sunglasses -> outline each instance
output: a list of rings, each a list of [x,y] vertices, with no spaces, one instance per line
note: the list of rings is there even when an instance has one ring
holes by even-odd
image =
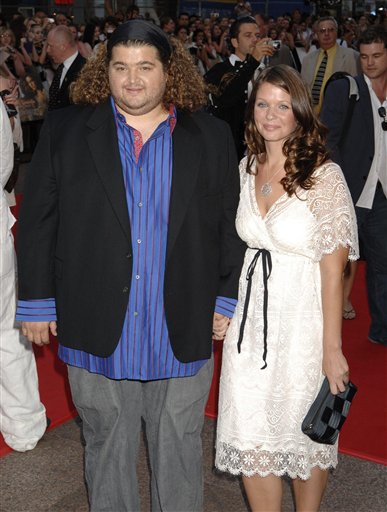
[[[378,110],[378,113],[381,118],[383,118],[382,124],[381,124],[383,131],[387,131],[386,111],[385,107],[381,106]]]

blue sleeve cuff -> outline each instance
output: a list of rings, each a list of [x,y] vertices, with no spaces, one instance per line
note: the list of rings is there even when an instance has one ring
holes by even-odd
[[[215,312],[225,316],[229,318],[232,318],[234,314],[235,308],[237,303],[237,299],[234,299],[227,297],[218,296],[216,299],[215,310]]]
[[[16,321],[32,322],[36,322],[55,321],[57,320],[55,299],[51,298],[46,299],[36,300],[18,300],[16,314]]]

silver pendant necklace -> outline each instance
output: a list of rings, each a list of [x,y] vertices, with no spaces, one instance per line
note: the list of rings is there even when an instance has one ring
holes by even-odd
[[[276,175],[282,170],[282,165],[281,168],[273,174],[269,181],[268,176],[268,171],[266,168],[266,176],[267,180],[261,187],[261,192],[262,196],[266,197],[270,195],[272,193],[272,189],[271,182]]]

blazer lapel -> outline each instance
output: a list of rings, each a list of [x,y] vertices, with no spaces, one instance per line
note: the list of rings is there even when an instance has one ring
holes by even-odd
[[[363,133],[368,135],[371,144],[372,152],[374,152],[374,148],[375,142],[374,137],[374,133],[373,116],[371,99],[367,84],[364,79],[363,75],[359,75],[361,76],[356,79],[359,89],[359,93],[360,97],[359,101],[361,106],[361,110],[364,122],[364,128]]]
[[[119,153],[117,131],[110,103],[109,101],[96,107],[88,121],[87,125],[90,130],[88,137],[87,137],[90,150],[93,157],[95,166],[102,182],[112,207],[129,242],[131,242],[131,235],[129,217],[121,161]]]
[[[168,260],[187,211],[191,198],[194,192],[199,170],[201,156],[200,131],[189,115],[182,113],[178,113],[176,126],[173,132],[173,157],[172,178],[167,245],[166,257]]]

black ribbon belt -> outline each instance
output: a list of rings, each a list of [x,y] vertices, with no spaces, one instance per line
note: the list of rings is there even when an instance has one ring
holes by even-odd
[[[245,325],[247,318],[248,309],[251,293],[252,279],[258,259],[262,254],[262,268],[263,272],[264,294],[263,308],[264,324],[263,328],[264,340],[264,349],[263,354],[264,366],[260,369],[265,369],[267,366],[266,360],[267,352],[267,337],[268,323],[267,319],[268,305],[268,280],[270,276],[272,268],[272,261],[270,252],[265,249],[256,249],[256,252],[250,264],[247,272],[246,279],[248,281],[242,319],[237,347],[240,354],[241,350],[241,347]]]

